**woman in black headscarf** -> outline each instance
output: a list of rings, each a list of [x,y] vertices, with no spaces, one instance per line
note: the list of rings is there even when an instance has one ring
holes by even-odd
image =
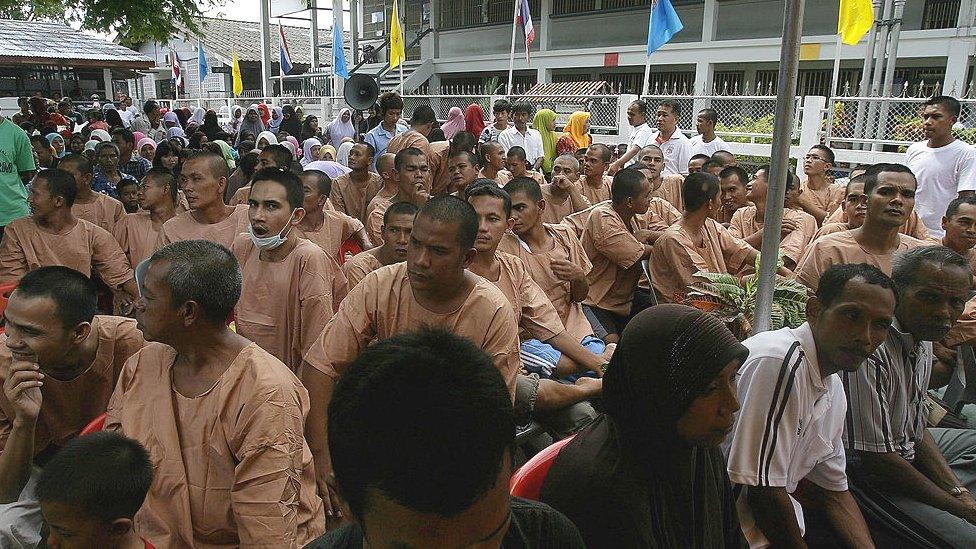
[[[734,374],[749,354],[720,320],[689,306],[670,304],[652,307],[635,316],[625,329],[602,383],[605,413],[580,432],[557,456],[541,489],[541,500],[567,515],[577,525],[589,548],[738,548],[744,545],[724,459],[718,447],[730,430],[738,407]]]
[[[203,123],[198,129],[205,134],[210,141],[214,141],[219,139],[218,134],[224,131],[219,124],[216,112],[212,110],[209,110],[204,114]]]
[[[289,135],[296,136],[296,137],[301,136],[302,126],[295,109],[293,105],[284,105],[282,108],[282,113],[283,119],[278,129],[279,132],[284,131]]]

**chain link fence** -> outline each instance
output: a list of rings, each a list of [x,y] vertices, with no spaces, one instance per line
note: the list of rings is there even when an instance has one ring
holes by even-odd
[[[715,109],[717,116],[716,133],[726,141],[733,142],[746,142],[771,143],[775,114],[776,96],[684,95],[650,95],[642,97],[653,111],[664,100],[676,101],[680,108],[678,127],[687,132],[696,129],[698,111],[708,108]],[[800,124],[801,120],[800,111],[801,97],[796,97],[794,107],[795,117],[794,122],[793,141],[798,140],[801,130]]]
[[[834,97],[829,99],[825,125],[825,137],[830,145],[848,148],[855,145],[876,145],[889,148],[899,148],[924,139],[921,115],[926,98],[920,97]],[[976,144],[976,99],[960,99],[961,111],[954,133],[956,137],[970,144]]]

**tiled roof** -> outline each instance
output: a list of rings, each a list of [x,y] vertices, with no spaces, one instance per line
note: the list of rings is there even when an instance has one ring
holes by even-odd
[[[74,29],[63,23],[55,23],[40,21],[25,21],[0,19],[0,63],[35,64],[40,60],[50,59],[52,63],[74,66],[90,66],[140,69],[153,67],[155,63],[151,58],[126,47]]]
[[[261,62],[260,26],[258,22],[243,21],[203,17],[199,24],[204,44],[208,52],[230,59],[232,54],[232,50],[236,50],[239,60]],[[310,28],[283,25],[286,42],[293,62],[306,65],[310,63]],[[279,34],[277,25],[271,25],[270,30],[270,47],[272,60],[277,63],[279,47]],[[320,28],[318,34],[320,44],[331,44],[331,29]],[[322,50],[319,55],[323,62],[329,63],[328,50]],[[349,43],[348,32],[346,34],[346,47]]]

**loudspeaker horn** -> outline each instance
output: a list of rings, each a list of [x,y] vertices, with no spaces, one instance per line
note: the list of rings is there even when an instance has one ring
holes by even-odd
[[[375,78],[371,76],[363,74],[353,74],[346,82],[344,86],[344,98],[347,104],[353,108],[359,110],[366,110],[374,105],[379,94],[379,86]]]

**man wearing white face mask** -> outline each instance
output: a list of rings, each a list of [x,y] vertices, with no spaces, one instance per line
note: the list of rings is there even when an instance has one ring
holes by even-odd
[[[315,244],[299,237],[296,228],[304,216],[302,182],[290,171],[277,168],[265,168],[254,174],[248,202],[249,233],[237,235],[231,249],[240,264],[243,277],[242,293],[235,310],[237,332],[257,344],[296,371],[313,341],[320,335],[346,290],[346,280],[336,261]]]

